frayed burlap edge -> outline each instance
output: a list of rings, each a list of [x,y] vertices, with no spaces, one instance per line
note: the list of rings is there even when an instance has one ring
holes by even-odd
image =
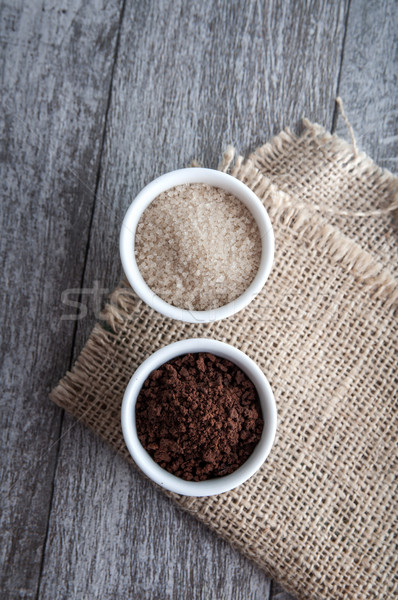
[[[306,239],[307,243],[311,245],[319,245],[330,258],[352,272],[360,283],[367,286],[371,295],[375,294],[389,306],[396,305],[398,298],[397,282],[390,272],[385,269],[375,260],[373,256],[344,234],[312,211],[308,204],[298,202],[287,194],[281,191],[253,165],[252,161],[239,156],[232,170],[231,174],[244,182],[259,196],[263,199],[272,220],[276,223],[280,222],[288,225],[294,234]]]
[[[380,189],[389,202],[385,208],[363,211],[357,211],[330,209],[315,203],[311,205],[312,210],[326,214],[330,214],[342,216],[366,217],[382,215],[398,209],[398,178],[388,170],[380,168],[366,153],[356,151],[353,145],[338,136],[327,131],[320,125],[303,118],[303,126],[304,130],[300,136],[293,134],[291,130],[287,128],[264,145],[260,146],[250,155],[249,159],[259,158],[266,169],[274,161],[279,159],[292,144],[313,142],[324,155],[326,160],[347,171],[354,171],[358,175],[371,179],[376,189]],[[227,166],[230,167],[234,160],[232,156],[230,147]],[[222,164],[225,171],[225,159]]]

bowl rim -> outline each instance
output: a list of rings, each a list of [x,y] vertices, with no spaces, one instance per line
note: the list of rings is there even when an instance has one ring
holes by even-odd
[[[246,307],[262,289],[270,273],[273,261],[275,241],[272,225],[266,209],[260,200],[252,190],[242,182],[234,177],[221,171],[196,167],[176,170],[165,174],[157,178],[144,187],[129,206],[122,223],[119,242],[120,253],[123,269],[130,284],[139,297],[156,311],[170,318],[186,322],[197,323],[206,323],[229,317]],[[135,257],[135,234],[138,223],[144,211],[159,194],[169,189],[187,183],[203,183],[221,188],[234,195],[248,208],[255,220],[259,229],[262,245],[262,253],[259,267],[255,277],[247,289],[239,297],[225,305],[215,309],[198,311],[185,309],[174,306],[164,300],[154,293],[145,281],[140,272]]]
[[[190,338],[167,345],[149,356],[136,370],[130,380],[125,391],[121,411],[121,420],[124,439],[128,449],[135,463],[144,473],[148,477],[160,486],[170,491],[178,494],[196,497],[220,494],[228,491],[243,483],[253,475],[263,464],[270,452],[275,439],[277,423],[277,412],[275,399],[269,382],[257,364],[243,352],[232,346],[223,342],[207,338]],[[150,456],[140,443],[136,430],[135,407],[138,395],[144,382],[152,371],[175,357],[189,353],[199,352],[208,352],[232,361],[244,371],[256,386],[264,419],[264,427],[260,440],[251,455],[244,464],[231,474],[222,477],[200,482],[186,481],[168,472],[157,464]]]

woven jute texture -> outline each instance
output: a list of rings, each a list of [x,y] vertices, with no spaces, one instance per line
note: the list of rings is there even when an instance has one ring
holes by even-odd
[[[52,392],[51,398],[103,437],[115,450],[129,459],[120,427],[120,407],[126,384],[137,366],[153,352],[168,343],[190,337],[212,337],[238,347],[256,361],[271,381],[278,407],[278,428],[275,444],[264,466],[248,481],[229,493],[207,498],[191,498],[170,494],[176,503],[215,530],[300,599],[337,599],[392,598],[397,585],[397,429],[396,424],[398,336],[397,331],[398,285],[391,272],[396,261],[391,222],[392,212],[382,212],[395,200],[396,178],[379,170],[367,157],[350,156],[350,146],[306,121],[303,136],[296,138],[286,131],[246,160],[238,157],[230,172],[251,187],[264,203],[274,226],[276,241],[275,265],[264,289],[247,308],[229,319],[204,325],[176,322],[159,315],[139,300],[125,282],[114,291],[102,315],[103,321],[96,325],[74,367]],[[367,212],[382,209],[375,215],[333,215],[333,207],[337,211]]]
[[[389,173],[381,170],[366,154],[354,152],[352,146],[343,140],[327,132],[321,127],[304,120],[303,134],[297,138],[287,130],[275,137],[271,142],[256,150],[250,157],[254,165],[280,189],[286,191],[295,201],[295,205],[304,204],[311,212],[317,212],[373,254],[377,260],[397,277],[398,273],[398,210],[391,212],[392,208],[398,209],[398,180]]]

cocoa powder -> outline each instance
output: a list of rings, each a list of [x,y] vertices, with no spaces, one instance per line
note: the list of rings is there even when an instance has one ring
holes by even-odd
[[[142,445],[157,463],[169,472],[185,480],[201,481],[226,475],[234,471],[244,463],[252,453],[261,436],[263,425],[261,410],[255,386],[243,371],[230,361],[207,353],[195,353],[177,357],[151,373],[143,385],[136,402],[136,423],[138,436]]]

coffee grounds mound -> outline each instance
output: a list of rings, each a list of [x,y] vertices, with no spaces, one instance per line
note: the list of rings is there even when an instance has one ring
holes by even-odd
[[[208,353],[195,353],[177,357],[151,373],[143,385],[136,402],[136,423],[138,436],[142,445],[156,462],[167,471],[185,480],[201,481],[223,476],[233,472],[247,460],[260,439],[264,424],[256,388],[244,372],[232,362]]]

